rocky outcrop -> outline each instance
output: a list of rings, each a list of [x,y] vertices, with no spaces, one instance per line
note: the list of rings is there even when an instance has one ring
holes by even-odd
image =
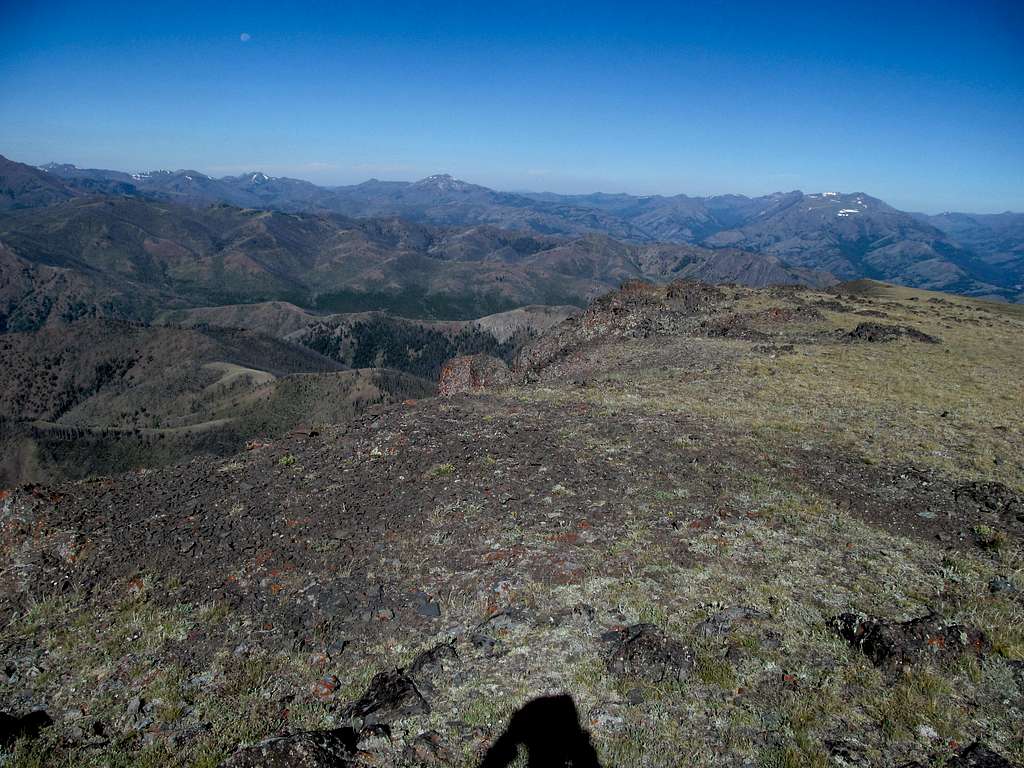
[[[387,672],[378,673],[372,680],[368,689],[359,699],[346,706],[341,713],[341,718],[361,727],[384,725],[417,714],[426,714],[430,712],[429,704],[423,697],[412,679],[402,669]]]
[[[910,326],[900,326],[869,322],[859,323],[855,329],[845,334],[843,338],[848,341],[858,342],[883,343],[905,338],[918,342],[935,344],[940,343],[939,339]]]
[[[982,631],[959,624],[946,624],[940,617],[933,613],[903,622],[896,622],[855,613],[845,613],[834,619],[834,625],[839,635],[856,648],[860,649],[876,666],[893,668],[913,664],[929,656],[947,659],[966,654],[980,654],[990,649],[990,643]]]
[[[438,384],[438,394],[444,396],[476,392],[487,388],[505,386],[512,382],[512,376],[507,365],[503,361],[485,354],[479,354],[453,358],[444,365],[441,371]]]
[[[962,507],[996,515],[1008,522],[1016,520],[1024,523],[1024,498],[1005,485],[999,482],[975,481],[958,486],[954,490],[954,496],[956,500]]]

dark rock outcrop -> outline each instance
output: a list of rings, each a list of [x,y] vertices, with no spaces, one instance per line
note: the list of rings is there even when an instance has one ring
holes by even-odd
[[[343,720],[347,719],[360,728],[375,725],[387,725],[397,720],[417,714],[426,714],[430,712],[430,706],[421,694],[414,681],[402,669],[387,672],[378,673],[372,680],[368,689],[360,698],[344,707],[340,715]]]
[[[910,326],[900,326],[869,322],[859,323],[855,329],[847,333],[843,337],[846,341],[876,343],[889,342],[904,338],[919,342],[935,344],[940,343],[939,339]]]
[[[1002,483],[998,482],[973,481],[959,486],[954,489],[954,496],[957,502],[964,507],[973,508],[986,513],[994,514],[1009,521],[1012,517],[1019,521],[1024,521],[1024,498]]]
[[[1014,768],[1012,763],[980,742],[974,742],[943,764],[948,768]],[[915,762],[903,766],[903,768],[924,768],[923,764]]]
[[[694,665],[694,657],[692,651],[676,641],[666,636],[662,630],[651,624],[636,624],[617,632],[607,633],[603,638],[612,644],[606,660],[608,670],[616,675],[641,677],[652,682],[675,681],[686,679]]]
[[[903,622],[895,622],[854,613],[844,613],[834,619],[833,624],[839,634],[853,646],[860,649],[877,667],[892,667],[913,664],[928,656],[947,659],[964,654],[980,654],[989,650],[990,644],[983,632],[960,624],[946,624],[940,617],[933,613]]]

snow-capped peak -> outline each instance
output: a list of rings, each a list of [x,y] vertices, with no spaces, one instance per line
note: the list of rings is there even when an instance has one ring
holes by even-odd
[[[470,188],[472,185],[460,180],[454,178],[448,174],[437,174],[426,177],[415,183],[415,186],[423,188],[433,188],[439,191],[462,191]]]

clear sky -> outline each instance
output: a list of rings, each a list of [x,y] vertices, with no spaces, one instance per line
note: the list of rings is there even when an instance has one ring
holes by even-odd
[[[709,194],[729,192],[757,194],[786,189],[864,191],[909,210],[1024,211],[1024,4],[1020,0],[791,2],[543,2],[260,2],[47,2],[0,0],[0,153],[27,163],[55,161],[126,170],[188,167],[218,176],[256,170],[329,184],[358,182],[367,178],[414,179],[440,171],[500,189]]]

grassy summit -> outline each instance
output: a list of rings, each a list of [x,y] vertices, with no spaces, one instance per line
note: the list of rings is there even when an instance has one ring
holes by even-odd
[[[520,355],[511,387],[381,408],[347,426],[324,426],[224,460],[204,460],[97,481],[8,490],[0,502],[1,699],[10,712],[45,707],[56,722],[35,739],[18,741],[8,765],[218,765],[239,748],[272,735],[355,725],[359,750],[344,757],[351,765],[476,764],[520,708],[537,697],[568,693],[603,766],[718,765],[788,766],[945,764],[977,740],[1012,763],[1024,762],[1024,558],[1024,356],[1020,355],[1024,312],[1013,307],[862,282],[825,294],[806,290],[631,284],[543,334]],[[382,680],[393,682],[391,708],[380,705]],[[390,730],[361,728],[376,719]]]

